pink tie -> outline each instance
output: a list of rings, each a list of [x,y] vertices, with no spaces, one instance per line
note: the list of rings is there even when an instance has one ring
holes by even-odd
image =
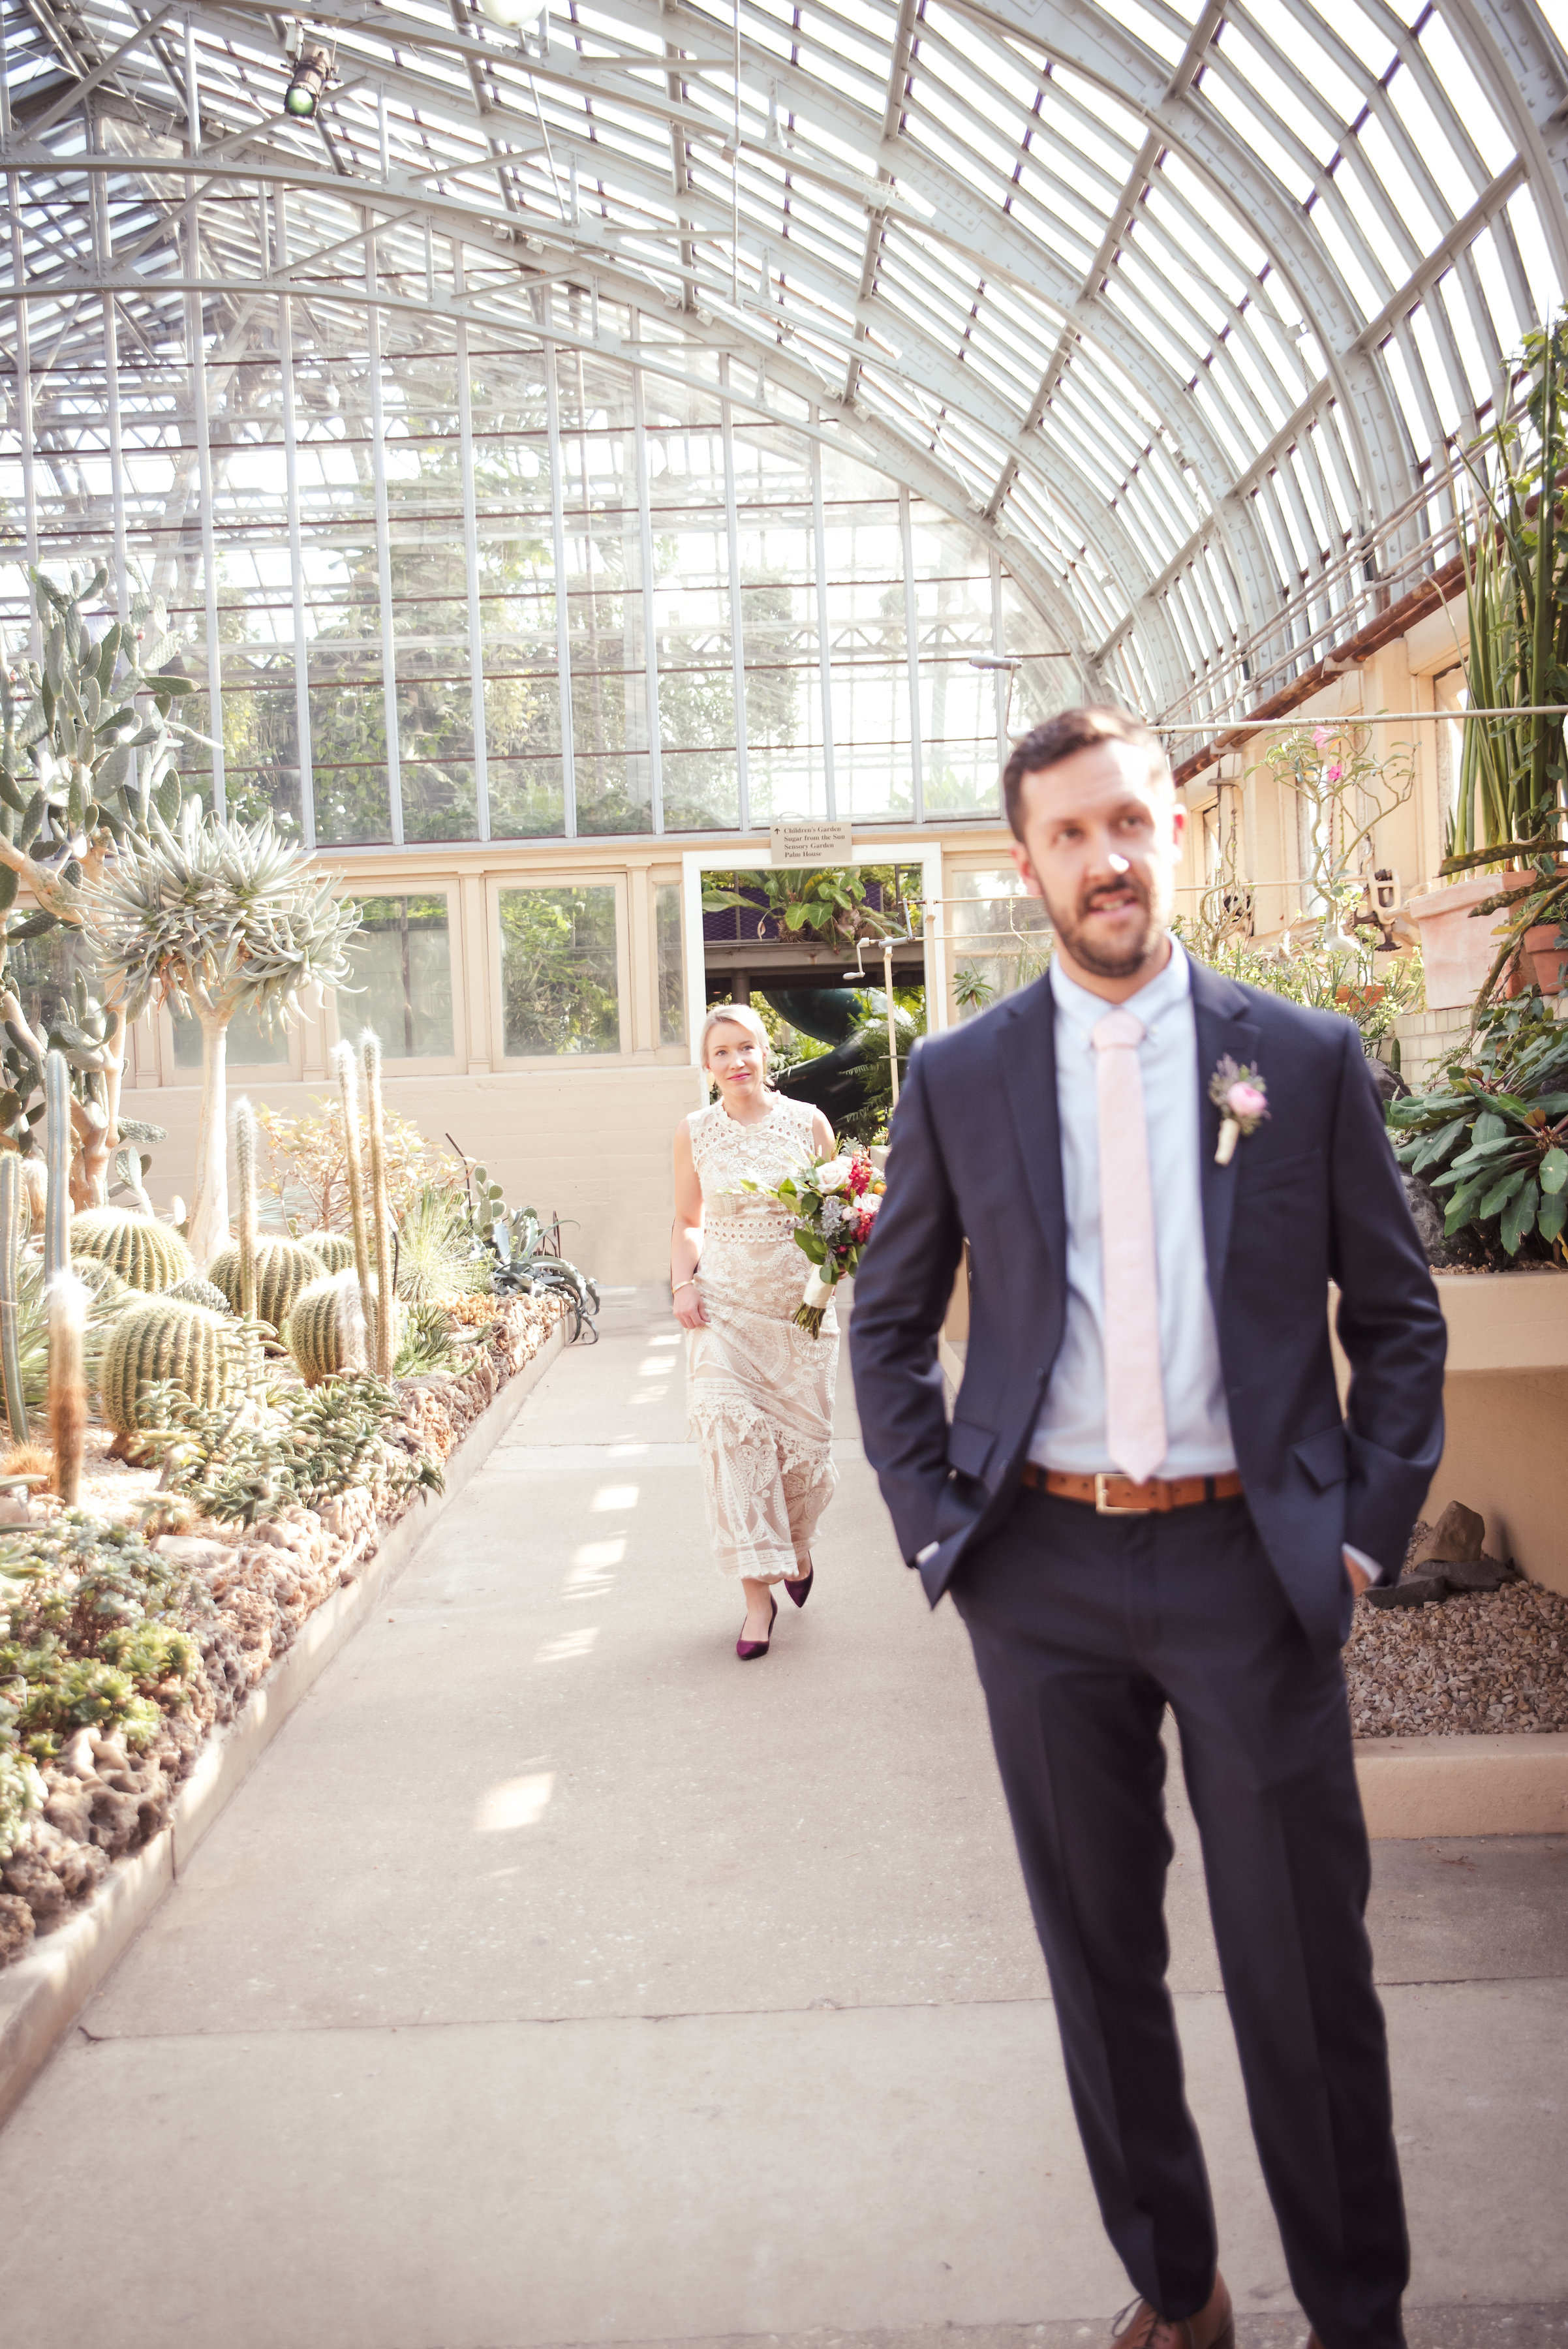
[[[1112,1464],[1138,1483],[1156,1473],[1168,1449],[1159,1335],[1157,1255],[1142,1080],[1137,1051],[1147,1031],[1136,1016],[1119,1008],[1100,1019],[1091,1033],[1096,1052],[1107,1452]]]

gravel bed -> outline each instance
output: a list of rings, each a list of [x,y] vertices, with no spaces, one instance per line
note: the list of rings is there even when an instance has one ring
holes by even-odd
[[[1527,1581],[1515,1581],[1491,1593],[1458,1594],[1424,1607],[1383,1610],[1358,1600],[1345,1656],[1354,1733],[1364,1738],[1454,1733],[1536,1732],[1568,1729],[1568,1599]],[[1417,1526],[1411,1547],[1428,1529]]]

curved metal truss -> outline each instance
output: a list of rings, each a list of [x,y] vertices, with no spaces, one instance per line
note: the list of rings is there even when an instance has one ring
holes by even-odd
[[[579,353],[830,440],[986,540],[1085,681],[1160,713],[1232,714],[1299,652],[1438,558],[1451,459],[1506,392],[1508,356],[1568,286],[1568,63],[1535,0],[550,0],[518,26],[494,22],[532,0],[327,0],[298,19],[261,5],[143,5],[143,0],[4,0],[4,159],[11,196],[11,424],[27,455],[24,531],[38,533],[36,398],[47,359],[54,471],[69,470],[69,429],[102,430],[105,381],[156,356],[183,304],[211,365],[268,303],[321,320],[345,305],[517,348]],[[333,78],[315,120],[293,120],[283,106],[298,40],[328,50]]]

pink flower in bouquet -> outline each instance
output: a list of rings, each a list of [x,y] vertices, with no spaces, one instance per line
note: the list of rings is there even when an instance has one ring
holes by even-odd
[[[1243,1081],[1231,1085],[1226,1095],[1225,1105],[1240,1123],[1259,1121],[1267,1113],[1266,1095],[1256,1086]]]
[[[853,1163],[848,1179],[848,1186],[851,1193],[859,1197],[867,1190],[871,1177],[870,1163],[867,1157],[857,1155]]]

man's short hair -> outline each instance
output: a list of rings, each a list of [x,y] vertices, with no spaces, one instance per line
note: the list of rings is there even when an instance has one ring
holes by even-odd
[[[1002,771],[1004,810],[1012,833],[1023,841],[1022,790],[1024,778],[1059,764],[1076,753],[1103,741],[1120,741],[1147,753],[1151,777],[1169,773],[1168,760],[1156,733],[1140,720],[1110,705],[1085,705],[1060,711],[1016,742]]]

